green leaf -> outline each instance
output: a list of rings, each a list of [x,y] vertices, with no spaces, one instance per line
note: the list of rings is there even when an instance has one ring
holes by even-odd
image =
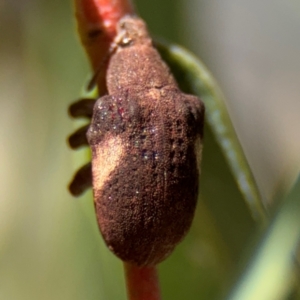
[[[298,272],[299,265],[296,264],[296,254],[299,247],[300,227],[300,174],[298,179],[278,210],[268,228],[263,234],[259,242],[252,252],[246,264],[246,267],[237,284],[229,295],[228,300],[249,300],[253,299],[260,300],[286,299],[290,292],[294,282],[295,276]]]

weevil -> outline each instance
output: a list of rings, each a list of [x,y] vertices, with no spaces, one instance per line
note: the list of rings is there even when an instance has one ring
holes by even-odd
[[[95,209],[99,227],[108,248],[124,261],[140,266],[154,265],[164,260],[184,237],[191,225],[196,206],[198,193],[203,134],[204,112],[204,105],[198,97],[181,92],[167,65],[163,62],[150,37],[144,21],[135,16],[125,16],[119,22],[116,36],[109,59],[106,75],[106,82],[108,94],[101,97],[96,101],[84,99],[72,105],[70,110],[72,115],[92,117],[90,125],[78,131],[70,137],[70,144],[75,148],[83,144],[89,143],[92,154],[92,161],[77,172],[70,186],[71,192],[76,195],[80,194],[92,183]]]

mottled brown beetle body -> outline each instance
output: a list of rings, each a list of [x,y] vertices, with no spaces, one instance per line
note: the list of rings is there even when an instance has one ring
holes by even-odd
[[[98,223],[106,244],[122,260],[138,265],[155,265],[167,257],[189,229],[194,213],[197,199],[203,127],[204,108],[202,103],[196,96],[182,94],[168,68],[154,48],[143,21],[136,17],[128,16],[120,20],[115,52],[110,57],[107,73],[107,87],[109,95],[101,97],[95,104],[92,121],[87,134],[88,141],[92,151],[92,167],[94,198]]]

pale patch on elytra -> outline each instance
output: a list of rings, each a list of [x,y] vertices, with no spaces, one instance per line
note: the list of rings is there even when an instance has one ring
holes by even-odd
[[[122,140],[119,136],[109,136],[109,135],[105,137],[103,142],[94,149],[92,164],[93,182],[93,187],[95,191],[100,191],[108,180],[111,173],[115,168],[117,168],[123,155],[124,151],[124,146]]]

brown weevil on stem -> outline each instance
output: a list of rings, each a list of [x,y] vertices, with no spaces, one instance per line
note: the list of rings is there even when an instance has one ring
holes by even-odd
[[[108,247],[122,260],[140,266],[154,265],[165,259],[186,234],[191,224],[196,205],[198,192],[203,132],[204,106],[198,97],[182,93],[170,71],[154,47],[144,22],[136,16],[125,16],[118,23],[117,33],[108,62],[106,74],[106,86],[108,94],[101,97],[95,102],[85,99],[70,108],[71,115],[91,116],[91,106],[93,110],[91,123],[87,131],[87,140],[84,136],[85,130],[79,131],[70,137],[70,143],[75,147],[89,143],[92,153],[92,172],[87,164],[78,172],[70,188],[73,194],[79,194],[90,185],[91,176],[94,195],[94,201],[99,228]]]

